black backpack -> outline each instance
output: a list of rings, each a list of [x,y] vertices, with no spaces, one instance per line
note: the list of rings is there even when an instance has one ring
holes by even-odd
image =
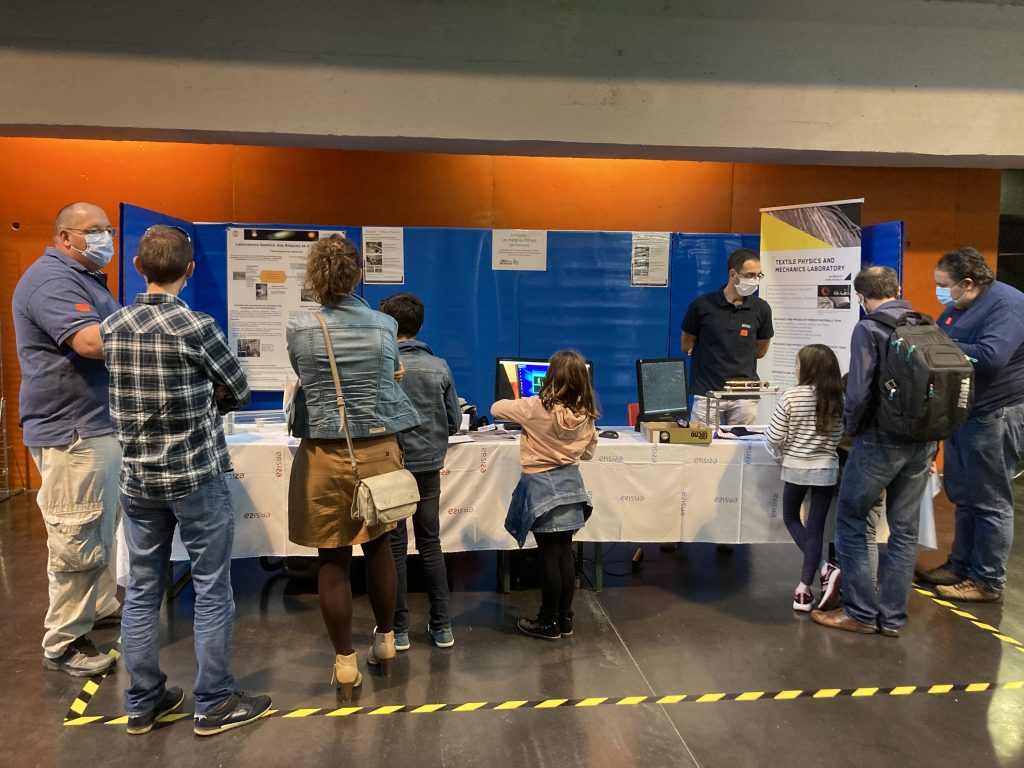
[[[881,312],[869,313],[867,317],[888,327],[892,331],[880,362],[878,377],[878,408],[876,414],[879,430],[898,439],[915,442],[945,440],[964,423],[973,403],[974,395],[974,369],[960,348],[938,327],[930,316],[909,310],[897,318]],[[913,317],[917,324],[907,323]]]

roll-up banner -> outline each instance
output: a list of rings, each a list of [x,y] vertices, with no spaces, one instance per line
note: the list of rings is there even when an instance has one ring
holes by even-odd
[[[834,350],[844,373],[848,370],[850,339],[860,315],[852,284],[854,277],[861,267],[861,212],[863,199],[761,209],[761,262],[764,275],[759,295],[771,305],[775,333],[766,356],[758,364],[759,377],[785,389],[796,385],[795,363],[798,351],[805,345],[815,343],[825,344]]]

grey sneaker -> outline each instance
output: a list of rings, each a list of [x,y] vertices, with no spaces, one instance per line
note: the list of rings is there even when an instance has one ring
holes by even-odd
[[[135,736],[149,732],[160,718],[179,711],[184,701],[184,691],[180,688],[172,687],[166,689],[163,697],[159,703],[150,711],[141,715],[129,716],[127,726],[127,733]]]
[[[395,630],[394,633],[396,651],[407,651],[411,646],[411,644],[408,631]]]
[[[930,584],[950,586],[959,583],[962,579],[954,573],[943,564],[937,567],[930,569],[915,569],[914,576],[918,581]]]
[[[213,710],[203,715],[195,714],[194,719],[194,734],[201,736],[215,735],[226,730],[246,725],[259,719],[265,715],[271,706],[271,700],[269,696],[246,696],[244,692],[238,691]]]
[[[991,589],[981,582],[971,579],[966,579],[952,585],[940,585],[936,587],[936,592],[941,596],[949,600],[964,602],[998,602],[1002,600],[1003,595],[1002,591]]]
[[[43,666],[47,669],[64,672],[75,677],[90,677],[105,674],[115,665],[115,657],[100,652],[88,637],[84,636],[76,639],[69,645],[61,656],[54,658],[43,656]]]
[[[450,625],[437,629],[432,629],[428,623],[427,630],[427,634],[434,645],[440,648],[451,648],[455,643],[454,635]]]

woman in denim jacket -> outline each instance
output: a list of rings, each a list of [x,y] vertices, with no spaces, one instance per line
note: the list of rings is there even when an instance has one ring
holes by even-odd
[[[522,548],[529,532],[533,532],[540,553],[542,603],[537,619],[519,619],[517,628],[525,634],[549,640],[571,636],[573,632],[572,605],[575,587],[575,570],[572,551],[572,538],[590,516],[592,507],[579,470],[579,462],[594,457],[598,437],[594,421],[598,416],[595,397],[585,362],[579,353],[565,349],[552,355],[544,383],[538,395],[525,399],[497,401],[490,410],[495,419],[515,420],[523,426],[520,450],[522,474],[511,500],[504,526]]]
[[[351,700],[352,689],[362,682],[352,641],[352,597],[349,575],[352,546],[359,543],[366,558],[367,588],[376,623],[367,663],[380,664],[384,675],[389,674],[395,651],[392,627],[396,592],[396,574],[387,534],[395,525],[368,525],[351,517],[350,508],[356,479],[351,466],[322,328],[315,312],[293,317],[286,332],[290,362],[301,382],[307,410],[307,422],[296,427],[295,435],[302,438],[292,465],[289,490],[289,537],[294,543],[318,549],[320,609],[336,654],[332,682],[340,686],[343,700]],[[374,310],[353,292],[363,273],[359,250],[341,235],[332,235],[310,247],[304,288],[322,307],[338,369],[360,477],[367,478],[403,467],[396,434],[419,425],[419,416],[395,380],[399,367],[395,320]]]

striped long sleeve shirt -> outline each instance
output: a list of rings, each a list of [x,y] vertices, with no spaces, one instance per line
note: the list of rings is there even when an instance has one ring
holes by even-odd
[[[817,434],[815,417],[816,399],[815,387],[807,385],[801,385],[785,391],[774,411],[765,436],[770,451],[782,461],[783,466],[791,468],[827,468],[838,466],[837,445],[843,434],[842,418],[836,418],[828,434]]]

